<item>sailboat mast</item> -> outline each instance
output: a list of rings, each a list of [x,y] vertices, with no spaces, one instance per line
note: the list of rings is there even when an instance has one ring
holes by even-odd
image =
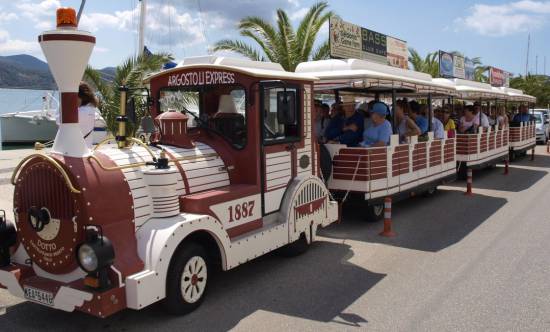
[[[139,47],[138,50],[138,55],[142,55],[144,51],[145,44],[144,43],[144,31],[145,27],[146,11],[146,0],[140,0],[140,15],[138,42]]]

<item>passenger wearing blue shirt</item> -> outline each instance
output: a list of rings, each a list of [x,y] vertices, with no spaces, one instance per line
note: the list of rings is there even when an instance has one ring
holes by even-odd
[[[390,140],[393,133],[392,127],[390,122],[386,118],[388,111],[387,105],[381,102],[376,102],[373,106],[371,111],[371,115],[372,125],[364,131],[363,136],[363,142],[360,143],[361,146],[366,147],[377,147],[386,146],[390,144]]]
[[[343,127],[344,119],[344,111],[341,103],[334,103],[331,108],[330,115],[330,120],[325,130],[325,137],[327,141],[334,141],[338,138],[341,133],[341,128]]]
[[[421,134],[423,134],[427,133],[429,129],[428,120],[421,114],[420,109],[420,105],[419,103],[415,101],[411,101],[410,103],[410,107],[411,111],[409,115],[411,119],[415,121],[416,125],[420,128]]]
[[[525,105],[521,105],[519,109],[519,113],[518,113],[513,117],[512,122],[518,123],[521,122],[527,122],[534,121],[533,117],[532,115],[528,113],[528,109]]]
[[[364,127],[364,120],[363,115],[355,110],[355,103],[353,102],[341,104],[344,112],[344,116],[334,120],[329,123],[330,131],[327,135],[327,139],[333,141],[352,147],[357,146],[362,139],[362,135]]]

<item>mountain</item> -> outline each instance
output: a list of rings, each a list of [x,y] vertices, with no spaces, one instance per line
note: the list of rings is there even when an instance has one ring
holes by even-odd
[[[57,87],[52,75],[51,74],[47,63],[35,57],[24,54],[9,56],[0,56],[0,88],[15,88],[55,90]],[[112,81],[115,71],[115,67],[107,67],[100,70],[103,79],[107,81]]]
[[[52,76],[46,63],[32,56],[21,54],[22,55],[4,56],[0,56],[0,88],[15,88],[38,89],[55,89],[56,85]]]

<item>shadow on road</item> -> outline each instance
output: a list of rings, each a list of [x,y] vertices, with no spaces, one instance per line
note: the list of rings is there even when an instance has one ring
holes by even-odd
[[[543,154],[536,154],[535,156],[535,160],[531,161],[531,159],[530,155],[526,156],[527,157],[520,158],[510,164],[513,166],[516,165],[522,166],[543,167],[550,167],[550,155],[545,152],[547,150],[544,150]]]
[[[546,167],[550,166],[550,163],[542,166],[547,161],[540,161],[541,166],[534,165],[538,161],[521,160],[521,161],[511,164],[509,168],[509,175],[503,175],[504,167],[496,167],[488,169],[477,170],[473,172],[473,188],[483,189],[513,192],[520,192],[528,189],[549,173],[544,171],[514,167],[516,165],[520,166],[542,167]],[[457,181],[446,185],[457,188],[466,188],[466,181]]]
[[[382,228],[382,223],[369,223],[363,220],[360,209],[347,209],[342,223],[334,224],[320,232],[321,236],[384,244],[418,250],[434,252],[444,249],[460,241],[507,203],[506,199],[476,194],[472,197],[463,196],[463,191],[453,190],[439,190],[435,195],[429,198],[421,197],[416,197],[394,204],[392,209],[393,229],[398,235],[393,238],[386,238],[378,235]]]
[[[344,310],[371,288],[384,278],[384,274],[373,273],[348,262],[353,255],[348,245],[328,242],[315,242],[307,253],[294,258],[285,258],[274,254],[270,254],[230,271],[214,275],[205,301],[199,309],[187,316],[177,317],[166,315],[160,305],[154,305],[141,311],[126,310],[104,320],[97,319],[78,312],[68,313],[50,309],[27,302],[8,308],[6,314],[0,317],[3,332],[14,328],[20,331],[37,330],[73,330],[78,329],[82,331],[103,329],[110,330],[147,330],[151,331],[168,330],[224,331],[233,328],[240,321],[258,310],[323,322],[328,322],[336,319],[338,323],[350,326],[360,326],[367,323],[365,318]]]

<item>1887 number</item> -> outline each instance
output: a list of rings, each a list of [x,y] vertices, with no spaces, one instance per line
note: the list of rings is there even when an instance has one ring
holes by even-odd
[[[254,201],[250,201],[248,202],[243,202],[242,204],[238,204],[234,206],[230,206],[228,207],[229,215],[229,222],[237,221],[241,219],[242,218],[252,217],[253,215]]]

